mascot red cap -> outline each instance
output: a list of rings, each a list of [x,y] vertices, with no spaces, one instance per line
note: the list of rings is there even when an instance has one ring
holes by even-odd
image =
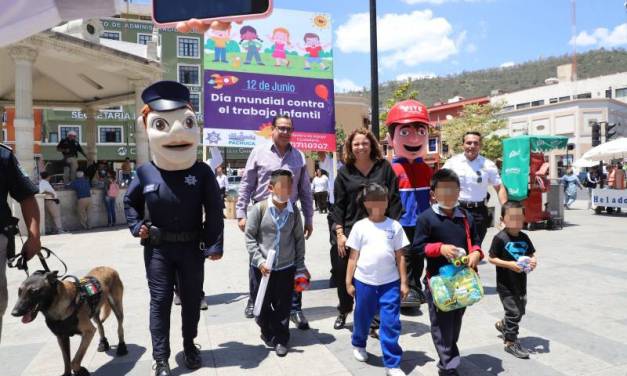
[[[430,125],[429,115],[426,106],[421,102],[414,100],[406,100],[394,104],[388,113],[386,124],[390,143],[393,147],[395,156],[406,158],[407,160],[412,161],[418,158],[422,158],[427,154],[428,133],[429,123]]]

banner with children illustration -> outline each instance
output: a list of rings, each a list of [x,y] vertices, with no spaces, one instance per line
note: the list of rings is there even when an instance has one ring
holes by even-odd
[[[258,144],[269,141],[271,137],[271,121],[274,116],[285,114],[292,118],[294,129],[292,144],[301,150],[320,151],[335,151],[335,122],[333,85],[332,32],[329,15],[325,14],[281,9],[275,9],[270,17],[227,26],[220,24],[208,30],[205,36],[204,57],[204,128],[203,143],[208,146],[253,147]]]

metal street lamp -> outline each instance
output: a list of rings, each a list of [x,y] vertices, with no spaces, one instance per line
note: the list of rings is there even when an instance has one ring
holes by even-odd
[[[370,45],[371,79],[371,130],[376,138],[379,139],[379,102],[378,79],[378,61],[377,38],[377,27],[376,0],[370,0]]]

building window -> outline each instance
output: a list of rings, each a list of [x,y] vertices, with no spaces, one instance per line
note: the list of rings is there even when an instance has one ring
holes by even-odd
[[[101,38],[114,40],[118,40],[118,42],[121,38],[121,33],[118,31],[105,31],[101,34]]]
[[[532,107],[544,105],[544,100],[538,100],[536,101],[532,101],[531,104]]]
[[[137,34],[137,43],[140,44],[145,45],[152,40],[152,34],[148,34],[141,33]]]
[[[99,133],[98,134],[98,143],[122,143],[123,136],[122,133],[122,126],[99,126],[98,129]]]
[[[627,88],[622,88],[620,89],[616,89],[616,97],[627,97]]]
[[[438,151],[438,138],[429,138],[428,149],[428,154],[437,153]]]
[[[192,65],[178,64],[178,80],[181,84],[200,86],[200,65]]]
[[[58,133],[56,132],[49,132],[48,137],[48,138],[47,142],[50,143],[55,143],[55,144],[59,142]]]
[[[58,134],[60,139],[62,139],[66,138],[68,133],[71,131],[73,131],[77,133],[77,139],[80,143],[82,141],[81,128],[80,126],[74,126],[60,125],[58,129],[59,129]]]
[[[579,94],[575,97],[578,99],[586,99],[591,98],[591,93],[589,92],[587,93]]]
[[[514,110],[514,106],[512,105],[508,106],[506,106],[502,108],[503,113],[504,112],[508,112]]]
[[[202,111],[200,101],[200,93],[190,93],[190,101],[193,108],[196,113],[201,113]]]
[[[177,58],[200,58],[200,51],[199,47],[200,43],[200,39],[192,37],[177,37]]]
[[[516,109],[521,109],[528,108],[530,107],[530,103],[528,102],[524,103],[521,103],[516,105]]]
[[[571,97],[569,96],[562,96],[564,97],[559,97],[558,101],[559,99],[559,103],[560,102],[570,101],[571,99]]]
[[[558,98],[550,98],[549,101],[550,104],[558,103]]]

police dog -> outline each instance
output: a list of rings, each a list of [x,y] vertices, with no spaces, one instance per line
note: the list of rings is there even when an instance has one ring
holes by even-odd
[[[109,350],[109,345],[104,333],[103,323],[113,310],[118,322],[118,336],[119,340],[116,355],[126,355],[128,351],[124,342],[123,319],[123,285],[117,272],[109,267],[96,267],[89,272],[81,282],[67,278],[60,280],[56,271],[50,272],[36,272],[27,278],[21,285],[18,292],[18,299],[12,312],[13,317],[22,317],[22,323],[32,322],[40,310],[45,317],[47,326],[56,335],[63,356],[64,366],[64,376],[76,375],[81,376],[89,375],[88,371],[80,365],[96,330],[91,320],[95,321],[100,337],[100,342],[98,348],[100,352]],[[70,363],[70,342],[69,337],[77,334],[82,337],[77,352]],[[85,287],[85,282],[89,284]]]

